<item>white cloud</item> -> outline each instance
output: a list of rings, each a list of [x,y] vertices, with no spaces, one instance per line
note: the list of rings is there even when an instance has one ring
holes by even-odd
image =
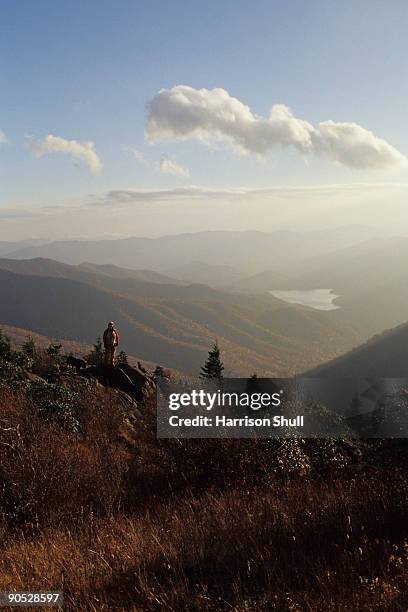
[[[377,137],[370,131],[355,123],[336,123],[332,121],[320,122],[314,139],[316,150],[334,158],[338,162],[349,167],[376,168],[380,169],[393,166],[407,162],[407,158],[383,139]]]
[[[122,149],[128,153],[138,162],[155,171],[159,171],[163,174],[181,177],[190,177],[190,171],[170,158],[163,157],[158,161],[149,161],[145,156],[143,152],[133,147],[126,145],[122,145]]]
[[[253,115],[249,108],[237,99],[230,96],[226,90],[218,88],[211,90],[204,89],[198,90],[185,86],[177,86],[169,90],[162,90],[149,102],[149,113],[146,129],[146,135],[149,142],[160,140],[185,140],[194,138],[208,143],[215,140],[227,142],[242,151],[263,154],[274,144],[294,144],[301,149],[306,149],[312,146],[311,137],[313,127],[306,122],[295,118],[287,108],[281,105],[275,105],[268,120]]]
[[[337,123],[330,121],[319,123],[316,127],[304,120],[296,117],[287,106],[279,104],[273,105],[268,119],[261,117],[253,113],[250,108],[221,88],[198,90],[188,86],[179,86],[168,89],[163,89],[149,102],[146,126],[146,138],[149,143],[164,140],[187,140],[194,139],[206,143],[223,142],[243,153],[250,153],[264,155],[277,146],[286,147],[292,146],[303,153],[313,153],[317,155],[324,155],[336,162],[354,168],[385,168],[408,162],[407,158],[384,140],[375,136],[372,132],[354,123]]]
[[[160,172],[164,174],[172,175],[182,177],[190,177],[190,171],[186,168],[179,164],[173,160],[168,158],[162,158],[159,163]]]
[[[0,131],[0,145],[2,144],[6,144],[10,141],[9,140],[5,133],[1,130]]]
[[[36,156],[40,157],[47,154],[54,153],[61,153],[68,154],[77,159],[84,161],[87,165],[90,171],[95,175],[100,173],[102,169],[102,164],[101,160],[96,152],[94,142],[90,141],[83,142],[79,142],[75,140],[67,140],[61,137],[49,134],[41,141],[34,141],[31,137],[27,137],[26,147]]]
[[[144,154],[139,150],[133,147],[126,145],[122,145],[123,150],[127,152],[137,161],[141,163],[146,163],[146,160]]]

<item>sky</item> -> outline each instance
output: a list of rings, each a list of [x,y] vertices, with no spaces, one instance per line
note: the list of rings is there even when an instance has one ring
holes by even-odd
[[[408,191],[408,131],[405,124],[408,105],[408,5],[405,0],[338,2],[334,0],[231,0],[198,2],[150,0],[58,0],[3,0],[0,6],[0,240],[141,235],[150,236],[206,229],[314,229],[334,225],[367,223],[408,233],[407,195]]]

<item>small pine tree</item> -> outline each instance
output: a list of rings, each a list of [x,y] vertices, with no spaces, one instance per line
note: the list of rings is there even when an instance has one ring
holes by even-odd
[[[154,372],[153,371],[154,376],[161,377],[165,376],[164,375],[164,369],[162,366],[158,365],[156,365]]]
[[[4,335],[2,330],[0,328],[0,357],[1,357],[5,359],[9,359],[11,355],[12,352],[11,347],[11,343],[8,337]]]
[[[56,358],[60,357],[61,353],[62,346],[60,343],[54,342],[49,345],[46,350],[47,354],[51,356]]]
[[[87,363],[91,365],[96,365],[96,366],[104,364],[104,351],[101,338],[99,336],[94,344],[93,348],[89,354],[86,358]]]
[[[125,351],[121,350],[123,351],[120,351],[117,357],[117,364],[120,365],[128,365],[128,357]]]
[[[27,356],[33,359],[36,357],[37,352],[35,343],[32,337],[28,336],[25,342],[23,343],[22,348],[22,352]]]
[[[223,372],[224,368],[223,364],[220,358],[220,350],[218,346],[218,342],[216,341],[213,346],[213,348],[209,351],[207,360],[201,369],[200,378],[207,379],[216,379],[221,380],[223,376]]]

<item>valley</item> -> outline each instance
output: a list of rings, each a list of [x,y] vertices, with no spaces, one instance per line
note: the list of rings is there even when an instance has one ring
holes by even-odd
[[[232,376],[245,376],[255,371],[262,376],[287,376],[307,371],[344,354],[385,330],[403,324],[407,320],[408,278],[400,253],[408,252],[408,238],[357,239],[356,233],[344,228],[324,234],[316,233],[206,232],[153,239],[137,238],[117,240],[43,243],[24,245],[0,259],[0,283],[7,288],[0,304],[0,324],[20,327],[48,336],[92,345],[108,320],[115,319],[122,332],[124,350],[131,355],[191,374],[197,373],[210,344],[217,338],[221,345],[228,374]],[[273,262],[275,268],[266,270],[267,262]],[[195,260],[188,258],[193,245]]]

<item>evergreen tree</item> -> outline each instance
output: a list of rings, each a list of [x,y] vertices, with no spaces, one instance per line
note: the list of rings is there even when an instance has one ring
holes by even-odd
[[[223,376],[223,372],[224,368],[223,364],[220,359],[220,351],[218,346],[218,342],[216,341],[213,346],[213,348],[209,351],[207,360],[201,369],[200,378],[207,379],[216,379],[221,380]]]
[[[121,350],[123,351],[120,351],[117,357],[117,364],[120,365],[128,365],[128,357],[125,351]]]
[[[101,337],[97,337],[95,344],[94,342],[93,348],[89,354],[86,358],[87,363],[98,366],[104,364],[104,349],[102,343]]]
[[[2,330],[0,330],[0,382],[5,380],[12,381],[24,370],[28,370],[32,367],[33,361],[31,358],[22,351],[14,351],[12,348],[11,343],[9,338],[3,334]]]
[[[12,351],[11,348],[11,344],[9,338],[3,334],[2,330],[0,328],[0,357],[4,358],[5,359],[9,359],[11,355]]]
[[[22,352],[29,357],[33,359],[35,358],[37,352],[35,343],[32,337],[30,335],[23,344],[22,347]]]
[[[154,376],[160,377],[164,377],[164,368],[160,365],[156,365],[154,372],[153,371]]]
[[[54,342],[49,345],[46,350],[47,354],[53,357],[57,358],[61,356],[61,352],[62,346],[60,343]]]

